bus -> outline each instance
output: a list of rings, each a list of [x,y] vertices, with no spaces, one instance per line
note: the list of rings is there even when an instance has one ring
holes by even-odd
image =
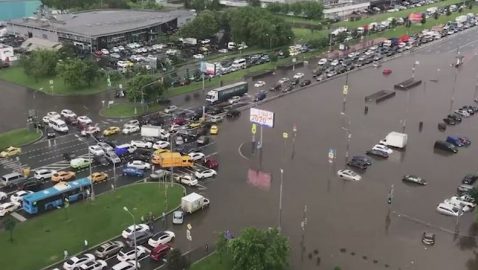
[[[23,198],[23,210],[31,215],[61,207],[67,201],[69,203],[84,199],[90,195],[91,182],[89,178],[83,178],[69,182],[61,182],[52,187],[28,195]]]

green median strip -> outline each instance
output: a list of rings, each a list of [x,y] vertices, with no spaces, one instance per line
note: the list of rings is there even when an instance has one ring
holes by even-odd
[[[134,103],[116,103],[111,105],[100,110],[100,115],[111,118],[125,118],[137,116],[150,112],[157,111],[162,107],[158,104],[148,105],[143,105],[139,103],[135,105]],[[136,107],[136,113],[134,112]]]
[[[23,223],[17,224],[13,232],[13,242],[10,242],[9,232],[0,231],[0,241],[2,248],[0,255],[0,261],[5,262],[5,269],[15,270],[38,269],[62,260],[65,249],[70,254],[74,254],[83,250],[84,240],[88,240],[89,246],[93,246],[120,234],[122,230],[133,223],[131,216],[122,209],[125,205],[135,216],[139,224],[143,215],[146,219],[151,211],[156,217],[178,206],[184,189],[179,184],[167,189],[168,200],[165,200],[165,186],[157,183],[141,183],[119,188],[115,191],[102,194],[93,201],[88,200],[72,204],[67,208],[54,210],[32,218]],[[19,254],[24,254],[20,259]]]
[[[12,146],[19,147],[26,144],[31,143],[35,141],[41,137],[42,135],[41,133],[37,133],[36,130],[31,131],[25,128],[20,128],[22,129],[16,129],[6,132],[0,134],[0,151],[7,147]]]

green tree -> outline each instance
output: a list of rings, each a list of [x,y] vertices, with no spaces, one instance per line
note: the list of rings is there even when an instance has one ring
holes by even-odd
[[[220,0],[212,0],[207,7],[208,10],[219,10],[221,9],[221,5],[219,1]]]
[[[55,75],[57,62],[58,61],[58,57],[56,52],[51,50],[35,50],[29,55],[25,55],[21,57],[20,64],[24,69],[26,75],[30,76],[37,80],[41,78],[47,77]]]
[[[99,68],[96,62],[93,61],[88,59],[89,60],[83,60],[84,64],[85,64],[84,69],[82,72],[84,82],[85,80],[88,86],[89,86],[98,79],[100,75]]]
[[[198,12],[206,9],[207,0],[192,0],[191,3],[191,7],[197,11],[198,11]]]
[[[190,265],[189,261],[183,256],[182,255],[180,250],[176,248],[175,248],[168,253],[167,257],[166,268],[169,270],[184,270],[189,269]]]
[[[310,19],[318,19],[316,20],[322,19],[323,15],[323,7],[322,3],[318,2],[310,1],[306,1],[308,2],[303,2],[302,6],[303,8],[302,12],[304,16]]]
[[[77,58],[68,59],[59,63],[57,67],[57,71],[60,77],[64,80],[65,84],[75,87],[79,88],[87,83],[83,74],[87,67],[85,62]]]
[[[191,0],[184,0],[184,8],[187,9],[191,9],[192,7],[192,5]]]
[[[108,73],[110,78],[110,80],[113,86],[114,85],[119,84],[123,79],[123,74],[120,72],[115,70],[115,71],[110,72]]]
[[[127,87],[127,95],[130,101],[141,101],[144,97],[144,101],[149,102],[153,101],[157,99],[162,96],[162,95],[166,89],[165,84],[161,83],[161,81],[151,75],[138,75],[128,82]]]
[[[253,269],[258,270],[267,270],[271,269],[278,270],[282,270],[288,268],[288,261],[287,261],[289,250],[287,239],[283,236],[275,229],[260,230],[253,228],[247,228],[241,232],[241,236],[230,242],[230,247],[232,255],[233,266],[233,270]]]
[[[7,216],[3,221],[3,225],[6,231],[7,230],[10,234],[10,242],[13,242],[13,233],[17,223],[16,220],[12,217],[11,216]]]
[[[218,255],[221,262],[227,260],[230,256],[230,252],[227,239],[225,238],[223,233],[219,233],[218,236],[216,244],[216,251]]]
[[[268,4],[266,8],[268,10],[273,13],[281,13],[282,9],[281,4],[279,3],[274,2],[269,4]]]
[[[260,0],[247,0],[247,4],[248,2],[249,6],[256,7],[261,7],[261,3]]]
[[[181,32],[182,37],[191,37],[201,39],[207,38],[212,36],[219,31],[219,25],[216,19],[215,13],[211,11],[205,11],[201,13],[193,20],[182,27]]]
[[[63,43],[61,47],[58,51],[58,58],[61,59],[65,59],[75,57],[77,57],[78,53],[78,48],[70,42],[65,42],[67,43]]]

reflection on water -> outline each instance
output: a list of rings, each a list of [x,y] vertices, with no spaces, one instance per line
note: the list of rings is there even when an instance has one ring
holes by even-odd
[[[253,186],[265,191],[269,191],[271,186],[271,174],[269,173],[253,169],[249,169],[248,172],[247,183]]]

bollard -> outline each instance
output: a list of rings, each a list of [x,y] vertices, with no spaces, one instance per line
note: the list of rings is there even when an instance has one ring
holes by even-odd
[[[420,121],[419,124],[419,131],[421,132],[423,128],[423,121]]]

